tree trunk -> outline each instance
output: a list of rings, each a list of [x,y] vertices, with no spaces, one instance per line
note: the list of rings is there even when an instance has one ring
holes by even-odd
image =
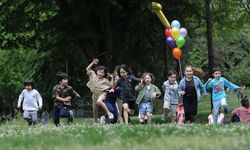
[[[213,46],[212,29],[212,16],[210,4],[211,4],[211,0],[205,0],[205,9],[206,17],[207,33],[207,45],[208,53],[209,69],[209,76],[213,75],[212,74],[212,70],[214,66],[215,62],[214,64],[214,55]],[[212,102],[212,95],[211,98],[211,111],[213,107]]]

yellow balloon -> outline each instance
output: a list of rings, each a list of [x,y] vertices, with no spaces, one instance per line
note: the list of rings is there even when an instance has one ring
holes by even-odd
[[[180,30],[177,28],[175,27],[171,29],[171,34],[172,36],[175,40],[179,38],[178,37],[180,36]]]
[[[156,2],[152,2],[152,4],[151,4],[153,9],[154,9],[156,14],[160,20],[166,28],[170,28],[170,24],[161,10],[162,8],[161,4],[160,4]]]

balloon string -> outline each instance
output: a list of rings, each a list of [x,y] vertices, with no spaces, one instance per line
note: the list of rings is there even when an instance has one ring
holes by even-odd
[[[179,69],[179,76],[182,80],[183,77],[182,70],[181,62],[180,59],[178,59]]]

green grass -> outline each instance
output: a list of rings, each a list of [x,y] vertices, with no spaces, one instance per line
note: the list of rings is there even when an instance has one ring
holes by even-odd
[[[95,150],[100,149],[104,150],[108,149],[121,150],[135,150],[139,149],[148,150],[178,149],[193,150],[209,149],[213,150],[224,149],[228,150],[239,149],[249,149],[250,143],[249,144],[250,134],[250,125],[232,124],[216,127],[207,125],[206,122],[207,117],[210,112],[210,104],[209,97],[202,99],[199,105],[199,109],[196,124],[177,126],[169,123],[161,124],[159,122],[160,115],[154,115],[154,123],[151,125],[141,125],[137,124],[137,116],[132,119],[133,124],[128,126],[124,125],[107,125],[93,124],[91,119],[78,118],[72,125],[67,125],[65,124],[59,127],[55,127],[51,122],[46,126],[38,125],[35,127],[31,128],[27,126],[25,121],[20,118],[0,125],[0,149],[16,149],[20,150],[25,149],[31,149],[42,150],[47,149],[64,150],[71,149],[73,150],[78,149]],[[228,100],[231,110],[238,106],[237,98],[235,94]]]

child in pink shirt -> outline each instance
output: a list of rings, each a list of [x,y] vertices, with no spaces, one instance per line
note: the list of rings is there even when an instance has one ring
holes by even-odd
[[[241,123],[250,123],[250,114],[249,101],[246,96],[245,98],[244,96],[241,101],[242,107],[236,108],[232,113],[233,115],[237,115],[239,118]]]

